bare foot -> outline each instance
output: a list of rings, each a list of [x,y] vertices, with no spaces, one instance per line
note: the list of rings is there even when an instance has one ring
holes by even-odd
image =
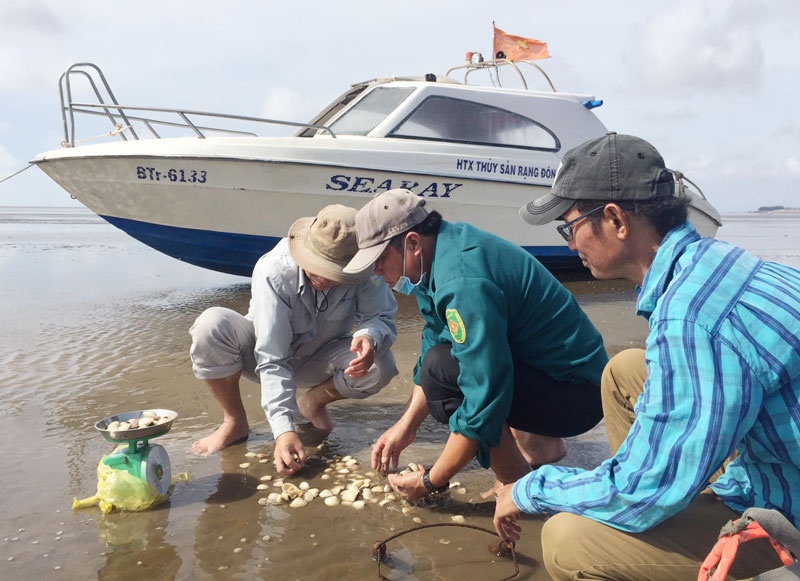
[[[511,429],[516,440],[518,448],[528,464],[535,468],[545,464],[550,464],[562,459],[567,453],[567,447],[565,442],[562,438],[543,436],[522,431]]]
[[[504,483],[500,482],[499,480],[495,479],[493,486],[488,490],[481,493],[481,497],[484,499],[487,499],[496,497],[499,491],[504,487]]]
[[[326,407],[327,401],[321,404],[310,392],[305,395],[297,399],[298,411],[307,419],[308,419],[315,428],[329,432],[333,429],[335,422],[329,413]]]
[[[198,454],[210,454],[247,439],[249,432],[249,425],[246,423],[242,424],[238,424],[231,422],[223,422],[212,434],[194,442],[191,447],[191,451]]]

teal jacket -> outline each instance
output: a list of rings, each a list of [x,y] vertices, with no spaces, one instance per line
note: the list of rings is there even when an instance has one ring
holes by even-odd
[[[521,247],[464,223],[450,223],[443,221],[437,237],[433,261],[427,282],[416,294],[419,309],[425,322],[419,359],[413,377],[418,385],[420,364],[431,346],[445,343],[451,345],[452,353],[460,365],[458,384],[464,395],[463,403],[450,418],[450,430],[477,441],[479,463],[485,467],[489,467],[489,450],[499,444],[503,425],[509,414],[513,395],[513,361],[519,361],[542,371],[557,381],[590,381],[599,385],[603,369],[608,360],[600,335],[573,297],[537,260]]]

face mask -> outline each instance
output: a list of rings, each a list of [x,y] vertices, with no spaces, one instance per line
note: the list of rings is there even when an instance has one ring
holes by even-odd
[[[404,239],[403,256],[403,274],[392,288],[395,291],[401,294],[408,296],[415,294],[416,292],[423,283],[425,276],[424,272],[421,274],[420,279],[417,283],[411,283],[410,279],[406,276],[405,271],[406,244]],[[420,256],[421,266],[421,271],[424,270],[424,261],[421,254]]]

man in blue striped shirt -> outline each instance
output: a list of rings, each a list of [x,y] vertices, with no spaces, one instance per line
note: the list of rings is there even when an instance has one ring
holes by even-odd
[[[730,244],[700,236],[686,217],[692,196],[686,191],[681,174],[667,169],[660,154],[648,142],[635,137],[610,133],[566,153],[551,192],[519,210],[532,225],[563,219],[558,230],[597,279],[624,278],[638,284],[637,311],[650,322],[645,349],[624,351],[610,360],[602,379],[604,417],[613,456],[591,471],[547,464],[499,491],[494,523],[499,535],[516,541],[520,537],[519,512],[554,514],[543,527],[542,542],[546,568],[554,579],[696,579],[701,564],[716,541],[721,527],[751,506],[778,510],[797,527],[800,515],[800,272],[787,266],[764,261]],[[771,546],[763,539],[742,545],[730,574],[747,578],[780,564]]]

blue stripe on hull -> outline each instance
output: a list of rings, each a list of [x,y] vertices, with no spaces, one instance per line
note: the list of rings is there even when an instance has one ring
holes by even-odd
[[[228,233],[160,225],[151,223],[108,216],[101,217],[134,238],[159,251],[184,262],[208,269],[225,273],[249,277],[258,258],[271,249],[279,242],[280,238],[275,237]]]
[[[160,225],[139,221],[108,216],[101,217],[134,238],[158,251],[187,263],[219,272],[249,277],[256,262],[264,253],[272,249],[281,238],[275,237],[228,233]],[[560,247],[524,246],[523,248],[533,255],[546,267],[553,270],[570,269],[581,266],[576,253],[571,252],[566,246]]]
[[[551,270],[575,270],[584,271],[585,269],[582,265],[577,253],[571,251],[565,246],[523,246],[523,248],[535,257],[546,267]]]

